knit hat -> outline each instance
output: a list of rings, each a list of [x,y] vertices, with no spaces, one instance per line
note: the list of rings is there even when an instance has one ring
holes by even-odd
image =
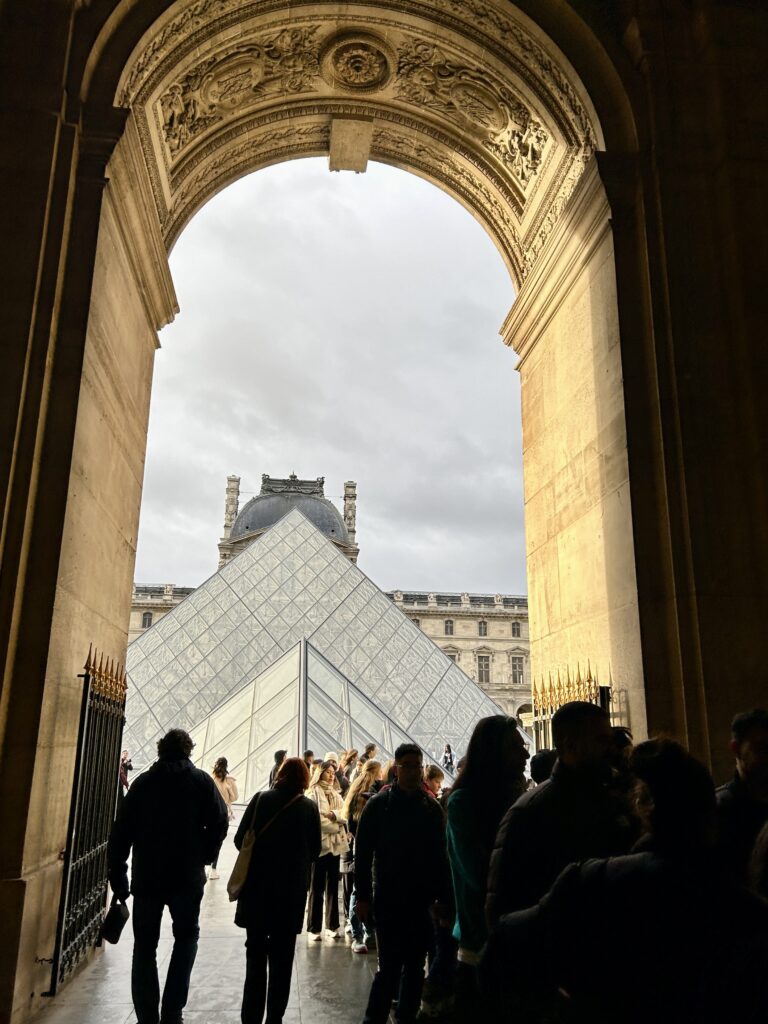
[[[323,761],[334,761],[338,766],[339,762],[339,755],[335,752],[329,752],[324,755]]]

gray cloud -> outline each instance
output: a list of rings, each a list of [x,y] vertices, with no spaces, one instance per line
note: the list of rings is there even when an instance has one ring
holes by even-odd
[[[484,230],[455,202],[419,178],[376,164],[365,175],[329,174],[324,161],[311,160],[273,167],[242,180],[215,197],[188,226],[172,254],[171,264],[182,313],[162,334],[157,357],[136,576],[137,581],[195,585],[215,570],[226,474],[239,473],[244,491],[258,491],[261,473],[326,477],[326,493],[339,499],[345,479],[358,480],[358,534],[361,566],[380,587],[525,592],[519,391],[514,354],[503,346],[497,332],[514,296],[504,265]]]

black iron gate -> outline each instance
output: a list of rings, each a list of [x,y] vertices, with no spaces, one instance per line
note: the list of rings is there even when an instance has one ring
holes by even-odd
[[[50,995],[54,995],[59,985],[67,978],[90,949],[97,944],[105,912],[107,883],[107,845],[116,807],[127,682],[124,669],[91,648],[82,674],[83,688],[78,746],[66,848],[64,852],[64,872],[56,946],[54,954]]]

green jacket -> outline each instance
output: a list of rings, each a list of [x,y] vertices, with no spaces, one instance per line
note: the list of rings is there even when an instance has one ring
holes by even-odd
[[[447,845],[452,877],[456,911],[456,917],[453,933],[462,948],[477,952],[482,948],[487,938],[484,909],[491,848],[491,844],[484,842],[478,831],[479,815],[472,792],[465,789],[458,789],[448,798],[447,815]]]

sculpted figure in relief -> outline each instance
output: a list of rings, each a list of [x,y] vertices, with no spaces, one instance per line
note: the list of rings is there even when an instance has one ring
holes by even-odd
[[[398,78],[396,94],[401,100],[439,112],[473,131],[484,147],[505,165],[522,186],[526,186],[539,169],[549,135],[541,122],[533,117],[528,108],[504,86],[493,82],[486,73],[451,62],[436,45],[421,40],[416,40],[403,46],[398,53]]]

